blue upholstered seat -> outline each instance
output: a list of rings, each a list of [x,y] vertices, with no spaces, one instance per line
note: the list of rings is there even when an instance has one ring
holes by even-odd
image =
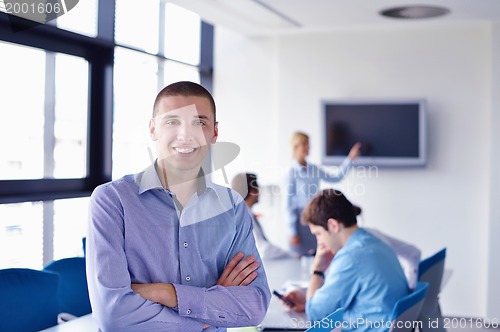
[[[0,331],[21,331],[25,332],[38,331],[53,326],[57,324],[58,307],[58,292],[59,276],[55,273],[24,268],[12,268],[0,270]]]
[[[81,257],[73,257],[71,258],[66,258],[51,262],[43,269],[59,274],[60,278],[59,293],[59,312],[69,313],[75,316],[81,316],[91,312],[91,307],[88,293],[88,289],[86,277],[86,273],[85,258]]]

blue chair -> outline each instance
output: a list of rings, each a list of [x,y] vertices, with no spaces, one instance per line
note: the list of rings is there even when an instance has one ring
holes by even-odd
[[[91,313],[91,307],[89,298],[86,274],[85,258],[81,257],[74,257],[70,258],[66,258],[54,261],[45,266],[44,270],[54,272],[60,275],[59,292],[59,313],[67,313],[79,317]]]
[[[58,308],[58,300],[57,296],[58,290],[59,276],[54,273],[24,268],[12,268],[0,270],[0,331],[22,331],[26,332],[37,331],[48,328],[57,324]]]
[[[398,301],[393,310],[391,318],[391,325],[390,332],[403,331],[413,331],[416,326],[422,307],[428,291],[429,284],[425,282],[417,282],[417,284],[414,291]]]
[[[314,322],[312,326],[304,332],[322,332],[341,331],[343,319],[344,312],[344,308],[339,308],[326,317],[319,321]]]
[[[432,256],[423,260],[419,263],[418,274],[418,281],[427,282],[429,283],[428,295],[423,305],[419,319],[422,323],[421,331],[424,332],[430,331],[435,332],[440,332],[445,331],[443,320],[439,303],[439,295],[444,271],[444,267],[446,255],[446,247]],[[437,326],[430,326],[428,322],[437,322]]]

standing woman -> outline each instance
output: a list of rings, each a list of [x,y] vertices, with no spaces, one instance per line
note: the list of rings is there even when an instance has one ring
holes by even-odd
[[[320,191],[320,180],[334,183],[342,180],[349,170],[353,161],[359,156],[361,144],[357,143],[352,147],[348,155],[340,166],[338,174],[333,175],[329,174],[317,166],[306,161],[309,151],[309,136],[301,132],[295,132],[292,137],[291,142],[293,154],[293,164],[287,175],[286,184],[286,207],[288,215],[289,229],[290,234],[289,241],[291,249],[300,255],[312,255],[316,249],[317,245],[315,236],[311,234],[308,226],[300,224],[300,216],[303,209],[314,195]]]

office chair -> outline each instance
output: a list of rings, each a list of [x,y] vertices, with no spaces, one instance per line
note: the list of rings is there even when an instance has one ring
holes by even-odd
[[[428,291],[429,283],[425,282],[417,282],[417,284],[414,291],[398,301],[393,310],[391,318],[391,325],[390,332],[403,331],[413,331],[415,327],[415,322],[417,322],[425,299]]]
[[[446,247],[432,256],[423,260],[419,263],[418,274],[418,281],[427,282],[429,283],[428,295],[423,305],[419,319],[422,323],[421,331],[424,332],[430,332],[428,331],[437,332],[446,331],[443,325],[442,316],[439,301],[439,295],[444,271],[444,267],[446,255]],[[430,327],[428,322],[438,322],[438,326],[434,326]]]
[[[312,326],[304,332],[320,332],[341,331],[343,319],[344,312],[344,308],[338,308],[332,313],[326,317],[319,321],[312,323]]]
[[[58,306],[58,290],[59,276],[55,273],[24,268],[12,268],[0,270],[0,331],[24,331],[26,332],[37,331],[48,328],[57,324]]]
[[[73,257],[71,258],[66,258],[54,261],[45,266],[43,270],[55,272],[60,275],[59,292],[59,313],[68,313],[78,317],[92,312],[88,293],[88,289],[86,275],[85,258],[81,257]]]

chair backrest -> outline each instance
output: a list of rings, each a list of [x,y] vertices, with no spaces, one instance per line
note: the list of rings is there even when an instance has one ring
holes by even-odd
[[[83,237],[82,240],[82,245],[84,256],[86,255],[86,237]]]
[[[438,326],[433,327],[432,331],[437,332],[444,331],[441,312],[438,300],[443,277],[446,254],[446,247],[432,256],[423,260],[419,263],[418,276],[418,280],[422,282],[428,282],[429,286],[428,295],[424,302],[419,319],[424,326],[421,330],[424,332],[432,330],[427,326],[429,321],[438,321]]]
[[[80,316],[91,313],[91,308],[88,291],[86,275],[85,258],[81,257],[74,257],[70,258],[66,258],[51,262],[43,269],[45,270],[52,271],[60,275],[59,294],[60,312],[69,313],[76,316]]]
[[[429,284],[425,282],[417,282],[417,284],[414,291],[398,301],[395,305],[391,318],[391,327],[390,331],[413,331],[414,329],[422,308],[424,300],[427,294]]]
[[[48,328],[57,324],[58,306],[57,294],[58,290],[59,276],[54,273],[24,268],[12,268],[0,270],[0,331],[37,331]]]
[[[313,323],[311,327],[304,332],[322,332],[341,331],[343,319],[344,312],[344,308],[338,308],[332,313],[326,317],[319,321]]]
[[[444,270],[444,266],[446,255],[446,247],[432,256],[423,260],[419,263],[418,274],[418,281],[428,282],[429,284],[428,298],[430,299],[437,298],[439,294]]]

